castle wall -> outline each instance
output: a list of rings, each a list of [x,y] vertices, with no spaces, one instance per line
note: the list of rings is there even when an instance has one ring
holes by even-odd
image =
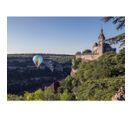
[[[84,61],[90,61],[98,59],[100,56],[101,55],[96,55],[90,54],[92,55],[76,55],[76,59],[80,58]]]

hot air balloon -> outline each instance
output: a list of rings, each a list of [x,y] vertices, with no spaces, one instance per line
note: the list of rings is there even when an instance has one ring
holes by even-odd
[[[43,57],[40,55],[36,55],[33,57],[33,61],[37,68],[38,68],[43,61]]]

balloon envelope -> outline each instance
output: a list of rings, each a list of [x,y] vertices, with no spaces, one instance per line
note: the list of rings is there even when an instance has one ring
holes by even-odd
[[[33,57],[33,61],[37,68],[38,67],[40,66],[40,65],[43,61],[43,57],[40,55],[36,55]]]

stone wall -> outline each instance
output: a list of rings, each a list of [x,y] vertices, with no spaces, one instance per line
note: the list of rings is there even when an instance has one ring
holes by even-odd
[[[91,54],[89,55],[76,55],[76,59],[80,58],[84,61],[90,61],[98,59],[101,55],[95,55]]]

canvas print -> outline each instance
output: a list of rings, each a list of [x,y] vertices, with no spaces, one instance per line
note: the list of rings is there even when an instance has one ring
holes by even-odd
[[[7,100],[10,101],[84,101],[125,101],[125,16],[110,16],[92,17],[88,16],[84,17],[44,17],[46,16],[38,17],[13,17],[9,16],[11,17],[7,17]]]

